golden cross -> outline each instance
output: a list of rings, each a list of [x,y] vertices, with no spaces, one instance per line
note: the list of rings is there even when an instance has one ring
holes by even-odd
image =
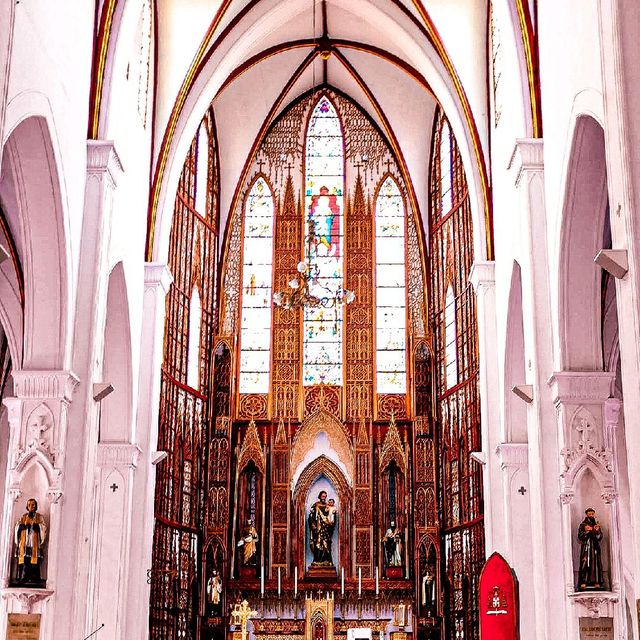
[[[243,600],[241,604],[235,604],[231,613],[232,619],[232,624],[235,626],[241,626],[242,640],[247,640],[248,635],[247,632],[247,624],[249,619],[254,616],[258,615],[258,611],[253,611],[248,604],[247,600]]]

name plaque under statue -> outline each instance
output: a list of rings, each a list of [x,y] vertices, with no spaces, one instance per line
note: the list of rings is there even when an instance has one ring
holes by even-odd
[[[613,640],[614,636],[613,631],[613,619],[608,617],[600,617],[596,618],[588,617],[581,617],[579,621],[580,634],[579,636],[580,640]]]
[[[40,614],[25,614],[9,613],[7,625],[7,640],[39,640],[40,632]]]

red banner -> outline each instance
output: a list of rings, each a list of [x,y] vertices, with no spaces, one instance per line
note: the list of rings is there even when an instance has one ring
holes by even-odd
[[[480,576],[479,595],[480,627],[480,639],[485,640],[517,640],[519,636],[518,625],[518,610],[519,606],[518,597],[517,580],[510,566],[499,553],[493,553],[485,564]]]

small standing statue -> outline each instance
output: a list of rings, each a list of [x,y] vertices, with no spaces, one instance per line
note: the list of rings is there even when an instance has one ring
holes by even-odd
[[[395,522],[391,521],[390,526],[386,531],[382,541],[385,555],[386,566],[391,567],[400,567],[403,565],[402,558],[402,537],[401,533],[397,528]]]
[[[436,605],[434,573],[428,569],[422,578],[421,591],[421,604],[426,610],[427,617],[433,617],[435,614]]]
[[[600,542],[604,536],[600,525],[595,516],[595,510],[589,507],[585,512],[585,517],[579,526],[577,538],[581,542],[580,559],[577,591],[604,589],[604,584]]]
[[[221,596],[222,592],[222,582],[220,574],[217,569],[213,571],[207,583],[207,600],[209,607],[209,615],[214,616],[220,616],[222,611],[222,600]]]
[[[248,519],[247,523],[242,532],[241,537],[237,544],[237,546],[242,548],[243,552],[241,564],[246,567],[253,567],[257,566],[257,544],[259,537],[252,519]]]
[[[44,517],[37,512],[38,506],[36,499],[31,498],[26,503],[27,512],[21,516],[16,525],[15,532],[15,537],[17,564],[16,582],[22,586],[43,587],[45,582],[41,577],[40,567],[44,556],[43,549],[46,538],[47,529]]]

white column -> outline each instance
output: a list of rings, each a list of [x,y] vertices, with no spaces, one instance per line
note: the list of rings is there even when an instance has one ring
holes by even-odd
[[[92,563],[96,568],[94,587],[94,607],[91,627],[96,628],[104,624],[100,633],[115,640],[125,639],[124,627],[126,614],[131,605],[128,596],[129,579],[130,533],[133,509],[132,501],[134,474],[140,452],[138,445],[125,443],[99,443],[98,448],[96,478],[96,510],[95,525],[98,532],[95,557]]]
[[[488,557],[495,550],[505,556],[505,539],[502,524],[504,520],[503,501],[503,489],[500,474],[499,462],[494,452],[500,442],[499,381],[497,354],[496,302],[495,295],[495,261],[476,261],[472,267],[469,278],[475,290],[476,295],[479,345],[479,379],[482,451],[479,457],[483,464],[484,511],[486,552]]]
[[[640,164],[635,160],[640,142],[640,125],[637,116],[640,99],[640,89],[633,71],[640,65],[640,53],[637,46],[638,30],[637,20],[629,19],[629,10],[638,6],[631,0],[598,0],[604,107],[604,123],[612,244],[612,249],[627,249],[629,270],[624,278],[616,280],[616,291],[625,422],[630,427],[625,431],[628,466],[628,480],[630,499],[630,516],[635,543],[624,550],[629,580],[634,584],[635,593],[630,594],[632,616],[637,614],[633,610],[640,600],[640,457],[638,453],[640,438],[632,427],[640,414],[640,287],[640,214]],[[640,622],[640,608],[637,617]]]
[[[510,164],[513,174],[518,203],[514,214],[521,217],[520,260],[522,275],[523,309],[523,324],[525,343],[526,383],[533,386],[533,399],[527,409],[527,428],[531,513],[531,534],[527,542],[532,550],[536,638],[540,640],[555,640],[568,637],[565,612],[567,604],[563,577],[558,569],[558,550],[562,548],[562,520],[558,497],[559,453],[556,434],[557,428],[552,397],[547,382],[553,372],[553,340],[549,285],[549,271],[544,181],[544,148],[542,139],[519,139],[516,143]]]
[[[58,544],[64,543],[66,551],[65,571],[60,574],[59,606],[57,610],[55,638],[83,636],[93,631],[92,622],[97,566],[92,563],[98,544],[98,531],[95,525],[96,510],[95,475],[98,435],[99,405],[93,398],[93,383],[102,382],[102,375],[109,267],[108,259],[114,195],[122,167],[113,143],[109,141],[92,140],[87,142],[87,161],[84,210],[79,261],[73,344],[73,366],[81,381],[76,400],[71,410],[68,440],[67,474],[72,481],[65,486],[65,500],[62,537]],[[40,640],[50,640],[45,636]]]
[[[123,637],[129,640],[144,640],[148,637],[149,585],[147,581],[147,570],[151,568],[154,520],[155,466],[157,456],[158,424],[165,315],[165,298],[172,280],[172,275],[165,264],[147,263],[145,267],[145,279],[141,344],[138,412],[136,418],[136,440],[142,449],[133,487],[134,514],[132,519],[131,536],[132,541],[129,574],[129,600],[137,604],[126,608],[126,633]]]
[[[522,543],[531,535],[532,526],[528,461],[528,443],[502,443],[495,449],[500,462],[504,501],[504,526],[506,545],[505,559],[509,561],[518,578],[520,597],[520,636],[522,640],[537,640],[535,624],[535,615],[533,597],[533,562],[531,545]]]
[[[0,24],[0,163],[1,165],[3,154],[3,146],[5,126],[5,118],[7,97],[11,64],[12,43],[15,15],[15,10],[16,2],[13,0],[0,0],[0,15],[4,16]]]
[[[13,375],[15,397],[4,400],[8,410],[10,432],[0,552],[2,599],[0,606],[0,633],[4,632],[7,622],[6,613],[38,613],[42,614],[40,638],[54,638],[54,611],[58,578],[67,559],[66,547],[61,544],[61,511],[68,425],[68,409],[78,380],[73,373],[66,371],[15,371]],[[48,531],[45,547],[45,559],[41,568],[42,577],[46,576],[46,589],[30,589],[11,585],[15,552],[14,543],[14,531],[17,520],[26,510],[26,501],[33,497],[38,501],[38,511],[44,516]]]

